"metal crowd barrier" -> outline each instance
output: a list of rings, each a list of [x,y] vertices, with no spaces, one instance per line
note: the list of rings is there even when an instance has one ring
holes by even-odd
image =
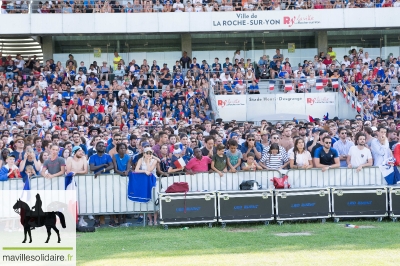
[[[324,172],[320,169],[315,168],[306,170],[298,169],[289,170],[287,173],[288,177],[288,182],[292,188],[308,188],[319,187],[324,188],[338,186],[371,186],[373,185],[378,186],[387,184],[378,167],[365,167],[359,173],[355,170],[357,169],[341,168],[330,169]]]
[[[270,180],[274,177],[281,177],[281,173],[278,171],[271,171],[267,170],[265,171],[242,171],[234,173],[226,173],[221,177],[216,173],[198,173],[193,175],[185,174],[170,176],[161,178],[160,187],[160,192],[165,192],[166,189],[175,182],[187,182],[189,185],[189,191],[193,192],[214,191],[234,191],[239,190],[239,185],[245,180],[253,180],[257,181],[260,186],[264,189],[274,189],[273,184]]]

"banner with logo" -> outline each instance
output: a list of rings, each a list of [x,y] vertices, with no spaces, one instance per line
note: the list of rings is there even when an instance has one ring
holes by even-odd
[[[285,94],[270,94],[248,95],[216,95],[219,117],[225,121],[235,120],[240,121],[261,121],[262,119],[273,120],[289,120],[293,117],[306,117],[310,116],[322,119],[328,112],[330,118],[338,116],[337,93],[291,93]]]
[[[283,11],[265,12],[253,12],[249,11],[239,12],[211,12],[212,16],[212,31],[237,30],[274,30],[297,29],[338,28],[338,23],[343,25],[344,17],[343,12],[339,9],[331,9],[327,10],[318,10],[318,12],[314,12],[309,10],[298,10],[290,12]]]
[[[306,114],[314,117],[321,118],[328,113],[329,113],[329,118],[333,118],[333,117],[338,115],[337,111],[337,107],[336,100],[337,94],[335,93],[310,93],[305,95]]]
[[[275,102],[276,98],[274,94],[260,94],[258,95],[247,95],[247,120],[250,121],[260,121],[268,116],[276,114],[275,109]]]
[[[304,94],[298,93],[289,93],[287,94],[277,94],[275,95],[276,99],[275,104],[276,102],[276,113],[279,114],[306,114],[305,107],[305,99]]]
[[[217,106],[220,118],[222,118],[224,122],[225,121],[237,120],[238,121],[245,121],[247,120],[246,113],[246,95],[216,95]]]

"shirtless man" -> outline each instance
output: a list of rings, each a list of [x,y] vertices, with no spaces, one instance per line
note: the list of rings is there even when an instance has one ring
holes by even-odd
[[[82,174],[86,174],[88,173],[88,169],[87,160],[84,153],[83,149],[79,146],[75,146],[72,150],[72,156],[74,157],[70,157],[67,159],[66,166],[66,173],[73,172],[75,176],[76,175]]]
[[[293,140],[291,136],[292,132],[290,128],[288,127],[286,127],[283,132],[282,134],[282,138],[279,143],[281,146],[285,148],[286,152],[288,152],[292,147],[293,149],[294,144]]]
[[[87,174],[88,172],[88,167],[87,160],[85,154],[83,150],[80,146],[74,146],[72,150],[72,156],[74,157],[70,157],[67,159],[66,166],[66,172],[67,174],[71,172],[72,172],[74,176],[76,175]],[[84,221],[83,216],[80,216],[79,225],[82,226],[87,226],[87,223]],[[94,217],[90,217],[88,218],[92,218]]]

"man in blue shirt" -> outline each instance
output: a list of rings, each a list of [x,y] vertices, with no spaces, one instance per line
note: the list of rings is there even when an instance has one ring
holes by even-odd
[[[327,136],[325,136],[322,140],[322,147],[317,148],[315,151],[314,158],[313,157],[314,162],[314,166],[317,168],[321,168],[323,172],[331,168],[338,168],[340,167],[340,163],[339,156],[337,150],[331,147],[332,141],[331,137]]]
[[[99,141],[96,145],[96,151],[97,153],[93,155],[89,158],[90,171],[94,172],[95,176],[96,179],[98,175],[102,173],[110,173],[110,170],[114,168],[114,167],[111,156],[109,154],[105,154],[105,146],[103,141]]]
[[[393,113],[394,109],[392,103],[391,105],[391,101],[388,97],[385,101],[385,105],[382,106],[382,112],[381,110],[382,117],[389,116],[389,117],[393,117]]]

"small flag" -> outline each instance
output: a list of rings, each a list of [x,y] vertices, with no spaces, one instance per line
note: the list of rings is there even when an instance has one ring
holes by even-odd
[[[362,108],[362,103],[361,102],[357,102],[357,104],[356,109],[358,113],[360,113]]]
[[[316,79],[316,89],[319,90],[323,89],[323,83],[322,79]]]
[[[275,80],[270,80],[269,83],[269,90],[272,91],[274,90],[275,84]]]
[[[292,91],[293,88],[291,80],[286,80],[285,83],[285,91]]]
[[[339,84],[338,79],[332,79],[332,87],[334,88],[338,88],[339,86]]]
[[[309,115],[309,122],[314,122],[314,121],[313,117]]]
[[[70,172],[65,176],[65,190],[76,191],[76,186],[77,188],[74,178],[74,173]],[[74,202],[70,200],[68,204],[68,208],[73,215],[75,209],[76,223],[78,223],[78,206],[77,201]]]
[[[42,128],[41,127],[38,131],[38,136],[41,138],[43,138],[45,135],[44,129]]]
[[[352,107],[354,110],[355,106],[355,99],[356,98],[352,97]]]
[[[349,103],[351,98],[350,93],[349,91],[347,94],[347,103]]]
[[[23,191],[21,196],[21,200],[25,202],[29,202],[30,200],[31,195],[30,194],[30,189],[31,191],[30,184],[30,179],[31,178],[27,177],[24,185]]]
[[[180,169],[186,166],[186,164],[183,158],[182,157],[180,158],[174,162],[174,165],[178,168],[176,169]]]
[[[325,121],[329,120],[329,114],[327,111],[326,115],[323,116],[323,120]]]

